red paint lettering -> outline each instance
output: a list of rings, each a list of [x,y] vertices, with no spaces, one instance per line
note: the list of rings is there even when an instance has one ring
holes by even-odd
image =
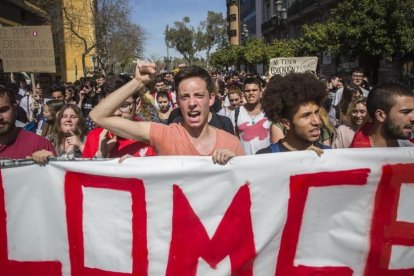
[[[65,179],[65,197],[67,209],[66,210],[68,230],[69,249],[72,275],[96,275],[107,276],[128,275],[130,274],[112,272],[94,268],[85,267],[84,262],[84,252],[83,229],[82,220],[83,222],[83,200],[82,187],[89,187],[110,189],[130,192],[132,200],[132,226],[133,236],[132,255],[133,259],[132,270],[132,275],[148,275],[148,257],[146,227],[146,214],[145,191],[144,185],[142,181],[137,179],[133,179],[109,177],[90,175],[71,172],[67,172]]]
[[[367,179],[370,169],[359,169],[357,170],[315,173],[291,176],[290,181],[290,198],[288,204],[287,220],[283,230],[280,248],[277,262],[276,275],[280,276],[291,275],[351,275],[353,271],[348,267],[309,267],[301,265],[294,267],[294,260],[298,242],[303,215],[308,193],[310,187],[324,187],[336,185],[363,185],[367,183]]]
[[[382,176],[376,194],[372,225],[370,238],[371,244],[365,271],[365,275],[414,275],[414,267],[409,269],[389,269],[392,245],[414,246],[414,223],[397,221],[397,214],[401,185],[404,183],[414,185],[414,164],[399,164],[397,165],[387,165],[383,167]]]
[[[239,189],[223,217],[211,241],[206,231],[199,218],[190,205],[186,197],[180,187],[175,184],[173,188],[173,203],[172,238],[166,275],[196,275],[197,269],[198,258],[201,257],[213,268],[222,260],[227,256],[230,256],[232,275],[252,275],[253,262],[256,255],[255,250],[253,233],[250,210],[251,204],[249,188],[246,184]]]

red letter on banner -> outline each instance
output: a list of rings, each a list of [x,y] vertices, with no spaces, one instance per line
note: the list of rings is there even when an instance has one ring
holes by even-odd
[[[324,187],[336,185],[362,185],[366,184],[368,175],[370,171],[369,169],[359,169],[355,170],[317,173],[297,175],[290,178],[290,198],[288,204],[288,210],[286,223],[282,235],[281,243],[277,262],[276,273],[277,276],[305,275],[333,275],[337,276],[346,275],[352,275],[352,270],[348,267],[315,267],[301,266],[295,267],[294,262],[300,231],[303,215],[308,193],[310,187]]]
[[[69,242],[69,246],[71,265],[71,271],[72,275],[97,275],[106,276],[144,275],[148,275],[148,260],[146,226],[146,215],[145,192],[144,186],[142,180],[133,179],[109,177],[81,174],[82,173],[67,172],[65,182],[65,194],[67,210],[67,219]],[[87,187],[110,189],[130,192],[132,200],[132,230],[133,236],[132,255],[133,261],[131,274],[120,273],[85,267],[84,260],[83,219],[83,201],[82,186]]]
[[[196,275],[197,270],[198,258],[201,257],[213,268],[227,256],[230,256],[232,274],[243,275],[252,275],[253,262],[256,254],[255,252],[254,241],[250,210],[251,204],[249,189],[247,185],[242,186],[236,194],[224,215],[214,235],[211,240],[200,220],[193,210],[181,189],[176,185],[173,186],[173,215],[172,236],[167,269],[167,275]]]
[[[414,246],[414,223],[396,221],[398,209],[401,185],[404,183],[414,185],[414,164],[400,164],[398,165],[390,165],[384,166],[382,176],[376,193],[372,227],[370,240],[371,246],[368,257],[365,271],[365,275],[414,275],[414,267],[409,269],[389,269],[392,245]]]
[[[2,176],[0,170],[0,271],[2,276],[15,276],[38,275],[61,275],[61,263],[57,261],[45,261],[41,262],[23,261],[14,261],[8,259],[8,250],[7,231],[6,220],[5,197]]]

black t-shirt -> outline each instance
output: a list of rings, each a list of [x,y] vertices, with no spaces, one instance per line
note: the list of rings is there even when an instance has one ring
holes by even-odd
[[[257,151],[256,154],[263,154],[272,153],[272,150],[270,146],[266,147]],[[281,143],[279,143],[280,152],[289,152],[290,150]]]
[[[82,103],[82,107],[81,108],[84,118],[86,118],[88,117],[90,112],[99,102],[100,95],[98,94],[94,94],[96,95],[90,96],[86,95]]]
[[[209,125],[225,131],[233,135],[235,134],[234,131],[233,125],[231,121],[228,117],[216,114],[216,113],[212,111],[212,117],[210,121],[208,123]],[[167,124],[175,123],[179,123],[184,121],[181,111],[178,107],[172,111],[168,119],[168,123]]]

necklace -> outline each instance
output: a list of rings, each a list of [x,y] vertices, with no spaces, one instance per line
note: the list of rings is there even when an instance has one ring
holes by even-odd
[[[255,124],[255,120],[258,115],[257,113],[253,118],[249,113],[249,116],[251,120],[251,124],[254,125]]]
[[[254,116],[254,117],[249,114],[249,112],[247,112],[247,113],[251,120],[251,124],[253,125],[257,122],[255,121],[256,117],[262,112],[260,112],[255,115]]]
[[[257,105],[251,108],[245,107],[246,114],[247,113],[251,120],[251,124],[254,125],[255,125],[256,121],[256,117],[262,113],[261,105]],[[249,113],[249,109],[250,111],[250,112],[254,114],[256,112],[257,112],[254,116]]]

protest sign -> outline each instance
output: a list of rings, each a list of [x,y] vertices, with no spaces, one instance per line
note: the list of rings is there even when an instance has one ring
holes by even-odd
[[[213,164],[210,157],[156,157],[129,159],[120,164],[116,161],[53,162],[45,167],[29,166],[2,169],[0,185],[0,270],[2,276],[31,275],[412,275],[414,271],[414,169],[414,148],[394,148],[390,149],[362,149],[328,150],[320,157],[311,151],[236,157],[224,166]]]
[[[0,58],[2,59],[4,72],[43,72],[56,73],[54,50],[51,30],[51,26],[18,26],[16,27],[0,27]]]
[[[285,75],[292,72],[297,73],[305,72],[309,72],[316,73],[316,70],[318,61],[318,57],[284,57],[280,58],[276,58],[270,59],[269,68],[269,72],[271,76],[276,75]]]

